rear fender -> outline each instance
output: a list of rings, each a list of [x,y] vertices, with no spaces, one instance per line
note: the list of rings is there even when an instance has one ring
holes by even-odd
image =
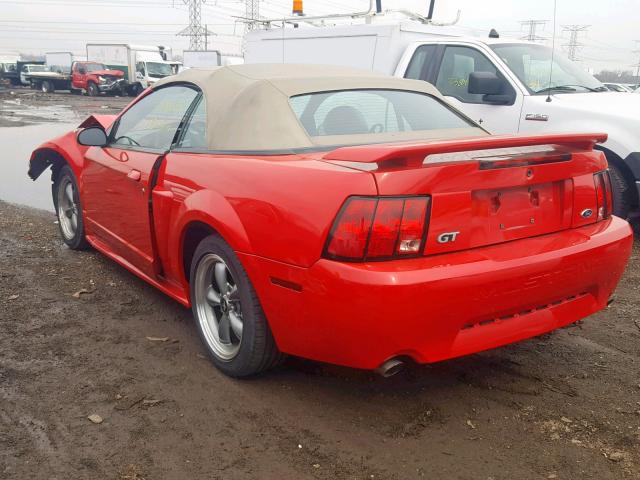
[[[168,241],[167,251],[170,255],[168,259],[172,271],[176,273],[182,282],[188,284],[187,272],[185,272],[182,263],[185,235],[190,225],[197,222],[207,225],[221,236],[231,247],[234,251],[252,254],[253,249],[245,228],[233,207],[224,196],[210,190],[199,190],[185,198],[178,210],[175,219],[171,224],[176,227],[166,228]],[[159,213],[154,198],[154,215],[156,219],[163,218],[169,219],[171,215],[155,215]],[[162,254],[161,237],[162,226],[157,224],[156,229],[158,236],[159,248]]]

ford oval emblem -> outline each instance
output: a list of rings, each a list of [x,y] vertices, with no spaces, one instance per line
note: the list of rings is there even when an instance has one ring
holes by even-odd
[[[581,216],[584,218],[589,218],[592,216],[593,212],[593,210],[591,209],[586,209],[581,212]]]

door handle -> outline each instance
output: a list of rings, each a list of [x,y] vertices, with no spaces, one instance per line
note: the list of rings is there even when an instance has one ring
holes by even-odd
[[[137,170],[133,169],[128,172],[127,177],[128,178],[131,180],[136,181],[140,181],[141,177],[141,172]]]

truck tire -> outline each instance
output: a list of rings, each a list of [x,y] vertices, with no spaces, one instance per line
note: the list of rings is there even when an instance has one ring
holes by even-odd
[[[53,93],[55,90],[54,86],[52,82],[48,80],[44,80],[41,84],[41,91],[44,93]]]
[[[613,214],[626,220],[629,215],[632,203],[630,186],[629,185],[620,169],[610,162],[609,165],[609,169],[612,186],[613,208]]]
[[[87,87],[87,94],[90,96],[98,96],[100,92],[99,91],[98,86],[93,82],[88,82]]]
[[[137,97],[143,90],[142,86],[139,84],[135,84],[131,86],[129,90],[129,94],[133,97]]]
[[[70,88],[70,93],[73,95],[79,95],[81,92],[81,90],[73,88]]]

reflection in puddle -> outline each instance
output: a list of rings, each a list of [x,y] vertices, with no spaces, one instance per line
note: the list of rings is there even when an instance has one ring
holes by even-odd
[[[34,182],[27,176],[28,162],[32,151],[43,142],[61,135],[77,127],[78,123],[56,123],[54,124],[42,124],[17,127],[8,127],[0,128],[0,151],[2,155],[0,159],[0,200],[46,210],[53,211],[50,174],[47,170]]]

